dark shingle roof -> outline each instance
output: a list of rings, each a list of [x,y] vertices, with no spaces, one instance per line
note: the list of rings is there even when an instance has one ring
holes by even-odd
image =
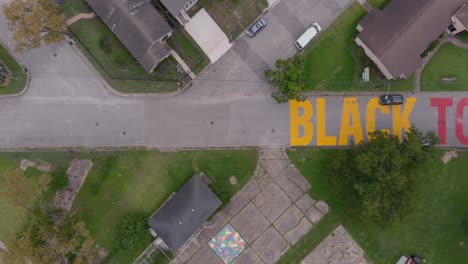
[[[149,73],[162,60],[169,55],[169,50],[164,44],[158,41],[167,34],[173,30],[171,28],[165,20],[150,3],[149,0],[86,0],[97,14],[114,33],[129,51],[143,67]]]
[[[451,18],[460,8],[466,0],[392,0],[383,11],[372,12],[370,17],[366,17],[360,24],[364,29],[357,37],[366,44],[366,45],[379,59],[385,66],[393,76],[397,78],[403,74],[408,78],[422,64],[422,60],[420,56],[437,37],[447,29],[452,22]]]
[[[161,0],[161,1],[164,5],[174,17],[177,17],[186,4],[190,1],[188,0]]]
[[[199,175],[194,175],[172,198],[150,217],[149,222],[150,227],[154,230],[171,249],[173,252],[177,252],[187,241],[202,225],[222,204],[218,197],[217,197]]]

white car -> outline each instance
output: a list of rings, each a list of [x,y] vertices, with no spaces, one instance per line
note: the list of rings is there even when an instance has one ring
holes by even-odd
[[[321,28],[319,24],[318,23],[314,23],[311,27],[304,32],[297,40],[295,43],[296,47],[300,50],[302,50],[309,44],[312,39],[316,37],[321,30]]]

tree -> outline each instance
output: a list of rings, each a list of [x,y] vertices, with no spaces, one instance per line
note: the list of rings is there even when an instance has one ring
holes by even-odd
[[[279,103],[285,103],[292,99],[295,100],[302,101],[306,98],[300,94],[304,89],[305,76],[304,73],[304,64],[302,58],[299,56],[294,56],[284,60],[280,59],[277,60],[275,65],[278,70],[271,70],[269,69],[265,71],[265,75],[269,82],[277,87],[278,91],[274,92],[272,95],[275,100]]]
[[[17,207],[21,207],[29,211],[33,211],[33,203],[34,199],[32,189],[26,178],[24,176],[24,171],[18,168],[14,170],[9,170],[5,171],[4,176],[6,184],[6,189],[1,195],[9,200],[13,206]]]
[[[406,138],[401,142],[399,138],[385,132],[377,131],[369,134],[369,142],[361,143],[355,148],[340,153],[335,161],[330,162],[330,172],[334,183],[339,183],[348,200],[352,202],[356,213],[363,218],[368,218],[378,222],[395,222],[401,219],[409,209],[414,189],[427,164],[435,159],[436,155],[434,149],[437,139],[433,132],[425,134],[413,127],[407,134]]]
[[[4,6],[4,12],[5,16],[8,21],[8,25],[10,30],[14,31],[13,38],[16,43],[15,51],[22,53],[23,52],[32,49],[40,47],[42,43],[47,45],[59,42],[64,39],[67,28],[64,15],[60,13],[59,6],[50,0],[12,0],[10,3]]]
[[[50,175],[46,174],[39,176],[38,181],[38,192],[33,192],[33,187],[28,183],[21,169],[17,169],[5,172],[6,186],[5,197],[9,198],[10,202],[15,206],[20,206],[27,209],[29,213],[28,224],[20,239],[10,242],[6,242],[8,251],[2,254],[2,263],[13,264],[30,262],[35,263],[92,263],[94,252],[94,241],[85,227],[84,222],[78,220],[75,213],[58,208],[54,204],[41,200],[41,194],[48,190],[51,179]],[[38,196],[40,202],[34,202]]]

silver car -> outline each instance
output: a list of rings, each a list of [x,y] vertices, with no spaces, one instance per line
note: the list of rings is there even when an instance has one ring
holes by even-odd
[[[261,18],[251,26],[246,32],[250,37],[254,37],[257,33],[267,26],[267,21],[265,18]]]

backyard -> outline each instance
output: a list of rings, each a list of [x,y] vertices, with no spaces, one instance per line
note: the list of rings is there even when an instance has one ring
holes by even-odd
[[[10,72],[5,71],[7,75],[11,74],[11,78],[6,78],[2,75],[0,78],[8,80],[5,82],[6,86],[2,86],[1,84],[3,81],[0,82],[0,95],[17,94],[21,92],[24,88],[26,84],[27,80],[27,76],[23,71],[21,67],[15,59],[14,59],[6,48],[0,44],[0,65],[4,64]]]
[[[386,90],[386,84],[390,83],[392,90],[409,91],[413,90],[414,79],[412,77],[407,80],[400,80],[388,81],[380,72],[373,63],[364,53],[363,49],[357,45],[354,41],[358,33],[356,27],[359,21],[366,15],[366,11],[357,3],[354,3],[346,10],[323,32],[316,38],[304,52],[306,79],[306,90],[311,91],[368,91],[378,87],[382,90]],[[365,67],[370,67],[370,82],[366,83],[361,83],[361,77]]]
[[[261,15],[264,9],[268,7],[267,0],[199,0],[199,5],[201,5],[217,23],[231,41],[241,34],[245,30],[241,27],[247,28],[257,17]],[[240,21],[236,15],[236,13],[240,17]]]
[[[433,91],[448,90],[457,91],[468,90],[468,73],[466,69],[468,69],[468,50],[458,47],[451,43],[446,43],[440,48],[425,68],[422,74],[422,90],[427,91]],[[443,78],[453,79],[443,83]]]
[[[289,151],[288,154],[292,161],[312,185],[311,194],[318,199],[324,199],[330,206],[331,210],[329,214],[281,258],[279,263],[298,263],[329,234],[342,223],[364,250],[367,255],[374,264],[382,264],[395,263],[401,255],[418,253],[423,255],[428,259],[427,263],[462,263],[468,259],[468,250],[467,245],[468,235],[463,232],[462,221],[468,218],[468,208],[466,204],[468,197],[468,179],[464,173],[468,159],[468,153],[459,153],[459,157],[444,165],[440,162],[431,165],[427,170],[426,179],[419,183],[414,200],[413,211],[400,222],[391,226],[382,227],[372,222],[354,220],[349,208],[352,207],[343,196],[328,179],[328,171],[327,164],[338,150],[331,150],[303,148],[293,151]]]
[[[90,158],[95,163],[73,205],[86,224],[97,244],[106,249],[109,253],[105,263],[130,263],[151,243],[152,237],[146,232],[132,249],[122,248],[117,238],[117,234],[120,224],[125,217],[137,215],[147,219],[162,203],[172,192],[177,191],[195,172],[204,172],[213,182],[212,188],[225,204],[248,180],[252,176],[256,166],[257,153],[254,149],[244,151],[189,151],[170,153],[164,153],[154,151],[97,152],[93,154],[82,152],[18,153],[0,153],[0,174],[9,168],[17,168],[22,158],[36,159],[38,158],[53,163],[57,168],[53,173],[54,180],[48,197],[52,197],[56,190],[63,188],[67,183],[65,172],[71,160],[77,158]],[[26,222],[26,213],[21,209],[13,208],[5,201],[0,202],[0,211],[9,213],[0,219],[0,240],[5,241],[15,238]],[[37,170],[28,169],[27,175],[33,182],[39,174]],[[228,181],[231,176],[235,176],[238,181],[234,186]],[[0,191],[4,188],[3,175],[0,179]]]

